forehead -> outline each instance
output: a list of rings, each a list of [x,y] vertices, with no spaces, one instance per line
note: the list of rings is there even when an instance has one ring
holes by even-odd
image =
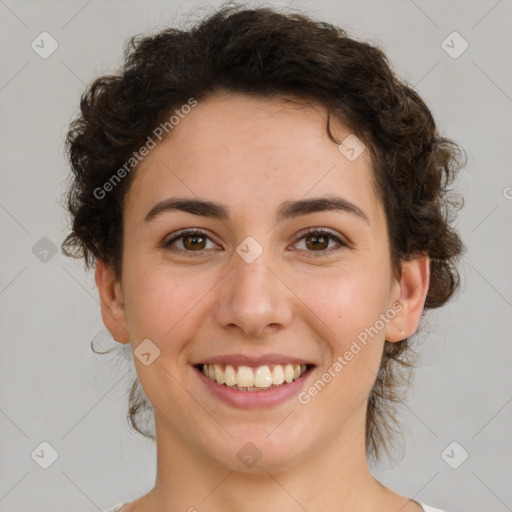
[[[193,196],[233,205],[238,214],[264,208],[271,208],[291,198],[298,199],[311,195],[337,194],[365,209],[369,218],[381,215],[380,206],[376,196],[369,152],[365,151],[356,160],[350,161],[329,138],[326,131],[327,111],[320,105],[302,102],[292,102],[285,98],[276,99],[262,98],[240,94],[221,94],[201,101],[175,125],[169,136],[148,154],[138,168],[126,201],[127,215],[137,212],[138,218],[156,203],[171,195]],[[339,141],[351,135],[350,128],[331,116],[331,130]]]

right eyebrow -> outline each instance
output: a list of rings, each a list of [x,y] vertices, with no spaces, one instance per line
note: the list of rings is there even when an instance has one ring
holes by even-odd
[[[210,201],[185,198],[173,198],[171,197],[158,203],[149,211],[144,220],[145,223],[149,222],[166,212],[176,210],[185,212],[200,216],[215,218],[221,220],[229,220],[229,210],[226,206]]]

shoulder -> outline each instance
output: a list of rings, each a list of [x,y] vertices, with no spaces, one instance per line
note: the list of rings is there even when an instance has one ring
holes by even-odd
[[[423,508],[424,512],[448,512],[428,505],[423,503],[420,503],[421,507]],[[127,502],[122,502],[104,511],[105,512],[121,512],[122,507],[123,507],[129,503]]]
[[[421,507],[423,508],[424,512],[448,512],[428,505],[423,503],[420,503]],[[104,511],[105,512],[121,512],[122,507],[128,504],[128,502],[122,502]]]
[[[420,503],[420,504],[425,512],[449,512],[433,507],[432,507],[423,503]]]

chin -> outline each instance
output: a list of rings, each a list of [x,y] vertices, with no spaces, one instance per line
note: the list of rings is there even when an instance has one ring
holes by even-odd
[[[261,474],[283,471],[297,464],[301,458],[306,458],[304,439],[294,439],[289,436],[278,436],[277,432],[271,433],[272,429],[260,427],[258,428],[244,429],[244,434],[237,435],[225,441],[222,445],[217,442],[213,445],[215,449],[211,450],[212,445],[205,447],[207,456],[218,465],[230,470],[244,473]],[[298,451],[296,447],[302,447],[304,451]],[[228,428],[229,432],[234,433]],[[275,425],[271,428],[275,429]]]

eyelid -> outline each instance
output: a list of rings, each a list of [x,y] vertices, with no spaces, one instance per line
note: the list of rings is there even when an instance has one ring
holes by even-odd
[[[344,236],[333,230],[329,228],[319,227],[309,227],[311,228],[306,228],[301,231],[297,234],[297,240],[299,240],[305,236],[305,235],[322,234],[328,235],[337,240],[348,245],[348,242]]]

